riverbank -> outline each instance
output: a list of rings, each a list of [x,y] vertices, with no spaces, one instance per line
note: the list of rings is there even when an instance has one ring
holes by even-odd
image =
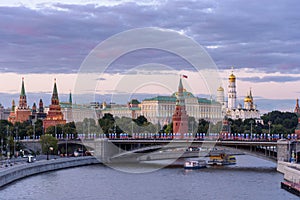
[[[0,171],[0,188],[8,184],[20,179],[37,174],[43,173],[46,172],[51,171],[68,168],[95,164],[101,164],[101,162],[95,158],[93,157],[87,156],[89,157],[76,157],[62,158],[50,160],[46,160],[38,161],[31,163],[27,163],[10,167],[4,170]]]
[[[278,161],[277,166],[277,171],[278,171],[284,174],[284,182],[281,182],[281,188],[282,188],[298,196],[300,196],[300,164],[291,163],[280,161]]]

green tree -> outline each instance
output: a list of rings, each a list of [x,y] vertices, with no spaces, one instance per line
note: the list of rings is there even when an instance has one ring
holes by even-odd
[[[42,149],[42,153],[49,155],[49,153],[55,153],[56,155],[58,148],[58,140],[54,137],[51,135],[48,134],[44,135],[40,137],[40,141]],[[53,152],[50,152],[50,147],[54,148],[53,149]]]
[[[46,134],[49,135],[53,135],[51,136],[56,137],[57,134],[63,134],[63,125],[57,124],[59,125],[53,126],[49,126],[46,130]]]
[[[197,133],[207,133],[209,128],[209,122],[204,119],[199,119]]]
[[[108,134],[113,132],[114,125],[115,123],[115,119],[114,119],[112,114],[108,113],[105,113],[103,117],[100,119],[99,120],[99,125],[101,128],[103,132],[103,133]]]
[[[138,119],[133,119],[134,122],[139,126],[147,126],[149,123],[147,119],[148,118],[146,118],[142,115],[141,115],[136,118]]]
[[[164,130],[165,133],[173,133],[173,122],[172,122],[166,126]]]

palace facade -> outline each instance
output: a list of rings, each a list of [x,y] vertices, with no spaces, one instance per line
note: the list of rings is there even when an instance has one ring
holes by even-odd
[[[131,101],[126,105],[118,105],[112,104],[108,105],[104,102],[100,110],[101,114],[99,115],[100,117],[104,115],[104,113],[110,113],[115,116],[119,117],[123,117],[135,118],[141,115],[145,116],[149,122],[154,124],[158,124],[162,126],[171,123],[174,112],[176,108],[176,101],[178,97],[179,91],[169,96],[158,96],[151,98],[144,99],[140,102],[135,99]],[[182,101],[184,101],[185,108],[187,116],[193,117],[197,120],[201,119],[205,119],[212,122],[216,122],[222,120],[222,104],[214,100],[208,100],[210,99],[196,97],[190,92],[185,90],[181,81],[182,91]]]

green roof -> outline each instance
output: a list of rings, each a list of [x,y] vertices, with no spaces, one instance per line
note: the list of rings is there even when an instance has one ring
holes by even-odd
[[[128,103],[133,104],[140,104],[140,103],[137,99],[133,99]]]
[[[198,103],[214,104],[220,104],[220,103],[214,100],[210,100],[205,98],[199,98],[198,96],[197,100],[198,98]]]
[[[183,95],[184,98],[189,97],[196,97],[190,92],[185,91],[184,90]],[[173,95],[171,96],[176,98],[178,92],[176,92],[172,94]]]
[[[165,101],[176,102],[176,97],[170,96],[159,96],[152,98],[144,99],[144,101]]]

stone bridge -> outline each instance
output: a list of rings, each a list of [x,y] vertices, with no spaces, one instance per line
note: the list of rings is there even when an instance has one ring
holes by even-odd
[[[272,158],[279,161],[289,161],[294,151],[299,160],[300,146],[299,141],[280,140],[272,142],[268,141],[231,141],[191,140],[166,140],[144,139],[115,139],[111,140],[107,139],[88,139],[86,140],[59,140],[59,146],[68,148],[82,146],[89,150],[93,150],[96,156],[100,157],[104,161],[108,161],[112,158],[136,156],[142,156],[149,152],[170,150],[176,148],[201,148],[205,150],[210,150],[217,146],[225,146],[245,150],[254,154],[262,155],[268,158]],[[41,149],[39,142],[36,140],[29,140],[21,142],[28,148],[35,151]]]

